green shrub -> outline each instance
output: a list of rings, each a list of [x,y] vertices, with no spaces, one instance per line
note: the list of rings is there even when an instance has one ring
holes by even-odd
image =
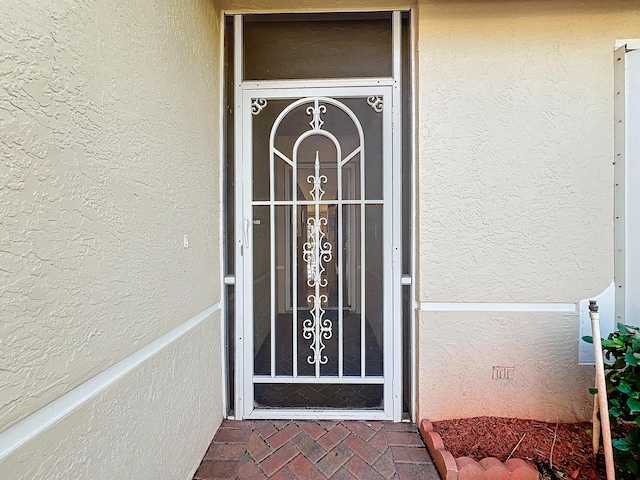
[[[609,363],[604,363],[612,432],[614,453],[619,479],[640,479],[640,328],[628,325],[618,324],[615,332],[611,333],[607,339],[602,341],[604,356]],[[582,337],[587,342],[592,343],[592,337]]]

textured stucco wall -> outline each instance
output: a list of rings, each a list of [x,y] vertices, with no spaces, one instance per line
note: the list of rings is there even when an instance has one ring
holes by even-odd
[[[574,301],[602,292],[612,280],[613,128],[613,52],[615,39],[640,36],[640,7],[635,2],[551,2],[543,1],[485,2],[421,2],[419,9],[418,118],[419,134],[419,301],[556,302]]]
[[[640,37],[640,8],[636,2],[563,1],[431,2],[419,4],[418,77],[418,276],[418,302],[547,302],[572,303],[605,290],[613,276],[613,54],[615,39]],[[418,313],[419,368],[419,416],[434,419],[487,414],[566,420],[588,417],[590,369],[577,367],[578,315],[553,314],[422,312]],[[517,378],[511,386],[491,381],[491,366],[506,363],[516,367]]]
[[[0,24],[0,151],[2,158],[0,178],[0,342],[0,431],[216,302],[220,299],[219,264],[219,18],[209,1],[108,2],[88,1],[41,2],[34,1],[4,2]],[[182,247],[183,233],[190,236],[190,248]]]
[[[594,380],[594,367],[577,366],[578,354],[576,346],[578,335],[578,323],[575,314],[549,313],[497,312],[421,312],[419,316],[419,329],[423,336],[432,340],[421,350],[418,366],[421,378],[419,402],[420,418],[446,419],[487,415],[536,419],[554,422],[590,418],[593,398],[588,391]],[[492,380],[492,366],[514,367],[512,380]]]
[[[219,176],[220,168],[220,16],[212,1],[111,2],[102,0],[24,1],[2,3],[0,22],[0,336],[0,433],[220,300]],[[62,472],[81,461],[96,467],[101,460],[119,464],[121,455],[144,466],[154,462],[180,470],[198,454],[198,444],[220,420],[223,395],[219,316],[187,356],[169,350],[160,362],[135,374],[122,389],[108,392],[73,417],[85,416],[86,427],[71,418],[41,437],[64,438],[68,446],[37,438],[27,447],[35,466],[48,457],[52,470]],[[172,448],[187,452],[183,460],[156,452]],[[161,424],[173,434],[170,440],[154,433]],[[62,475],[58,478],[100,478],[96,475]],[[139,442],[131,452],[118,445],[122,440],[129,446]],[[189,249],[183,248],[183,234],[189,234]],[[82,445],[73,458],[72,445]],[[126,478],[146,478],[125,472]],[[151,420],[151,404],[158,408]],[[110,418],[124,419],[112,425]]]
[[[60,480],[83,479],[128,480],[133,479],[166,480],[191,479],[202,458],[221,420],[220,395],[219,341],[219,311],[114,384],[109,389],[73,411],[70,415],[16,451],[0,464],[0,480],[24,480],[41,479]]]

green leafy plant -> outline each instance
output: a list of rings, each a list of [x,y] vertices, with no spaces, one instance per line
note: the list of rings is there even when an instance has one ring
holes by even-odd
[[[640,479],[640,328],[619,323],[616,330],[606,340],[602,340],[602,345],[605,358],[609,363],[604,363],[605,371],[614,450],[619,479]],[[585,342],[593,343],[593,337],[582,337]],[[598,392],[594,389],[589,389],[593,394]]]

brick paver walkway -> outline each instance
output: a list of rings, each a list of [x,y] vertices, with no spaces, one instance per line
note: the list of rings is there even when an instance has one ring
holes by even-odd
[[[308,480],[323,479],[342,480],[355,479],[436,480],[440,479],[416,426],[410,423],[400,423],[365,421],[233,421],[225,420],[216,434],[194,478],[198,480],[225,479],[251,480],[256,479]]]

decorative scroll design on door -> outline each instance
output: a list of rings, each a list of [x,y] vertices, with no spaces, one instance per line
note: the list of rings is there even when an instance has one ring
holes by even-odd
[[[320,130],[323,125],[324,125],[324,121],[320,117],[321,113],[326,113],[326,106],[322,105],[316,100],[314,106],[310,106],[306,109],[307,114],[314,116],[311,122],[308,122],[314,131]]]
[[[251,112],[254,116],[259,114],[266,107],[268,103],[266,99],[261,98],[259,99],[252,99],[251,106]]]
[[[383,111],[383,98],[380,96],[370,96],[367,98],[367,102],[370,107],[372,107],[375,112],[380,113]]]
[[[308,340],[312,340],[310,347],[313,352],[307,359],[308,363],[312,365],[326,364],[328,360],[326,355],[322,355],[325,345],[323,341],[332,338],[332,322],[328,319],[323,318],[325,311],[322,307],[322,303],[327,301],[327,296],[320,293],[320,287],[327,287],[327,279],[322,277],[325,270],[324,263],[330,262],[332,258],[332,245],[326,240],[322,227],[327,225],[327,217],[320,217],[320,201],[325,192],[321,185],[327,182],[327,177],[320,174],[319,155],[316,151],[315,166],[315,174],[307,176],[307,182],[313,185],[310,191],[312,199],[315,203],[315,215],[307,218],[308,232],[308,240],[303,246],[303,259],[307,264],[309,274],[307,282],[308,286],[315,289],[314,293],[308,296],[307,300],[311,305],[310,312],[313,318],[304,320],[303,325],[303,337]],[[320,108],[327,110],[323,105],[314,109],[310,106],[306,113],[315,115],[312,124],[318,125]]]

